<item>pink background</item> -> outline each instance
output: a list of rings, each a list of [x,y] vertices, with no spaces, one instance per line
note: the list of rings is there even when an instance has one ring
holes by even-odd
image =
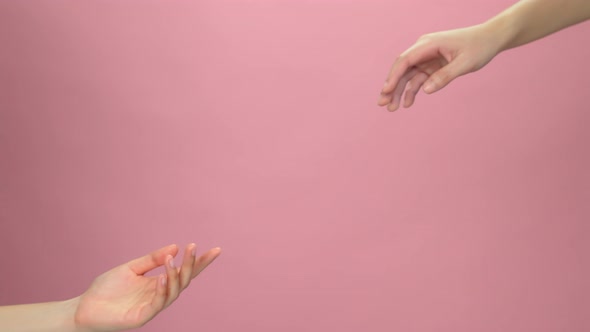
[[[420,95],[414,108],[391,114],[376,106],[379,89],[394,58],[424,33],[478,23],[511,4],[513,0],[339,1],[334,0],[80,1],[0,1],[0,304],[23,303],[70,298],[83,292],[95,276],[114,266],[166,244],[196,242],[202,247],[223,246],[224,254],[174,304],[141,331],[460,331],[590,331],[590,203],[590,109],[587,100],[590,87],[588,22],[500,56],[478,74],[463,77],[435,96]]]

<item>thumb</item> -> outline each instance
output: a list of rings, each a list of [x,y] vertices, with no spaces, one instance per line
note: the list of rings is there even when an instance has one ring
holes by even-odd
[[[469,65],[465,61],[461,61],[460,57],[459,57],[438,70],[430,75],[429,79],[424,83],[424,87],[423,89],[425,93],[430,94],[435,92],[443,88],[456,78],[469,72]]]

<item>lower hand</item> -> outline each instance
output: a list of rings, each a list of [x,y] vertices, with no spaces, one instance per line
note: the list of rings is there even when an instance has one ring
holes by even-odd
[[[78,303],[75,315],[75,323],[80,331],[118,331],[142,326],[175,301],[181,292],[189,285],[192,280],[220,255],[220,248],[215,248],[208,251],[200,257],[196,257],[196,246],[192,243],[185,248],[183,260],[181,267],[175,268],[173,259],[178,252],[178,247],[174,245],[168,246],[119,266],[97,277],[87,291],[77,299]],[[148,277],[143,274],[165,264],[166,274]]]

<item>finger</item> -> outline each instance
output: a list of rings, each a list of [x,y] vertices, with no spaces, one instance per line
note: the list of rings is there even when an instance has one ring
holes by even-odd
[[[164,264],[166,255],[176,256],[178,251],[178,247],[174,244],[159,249],[151,253],[141,257],[133,260],[127,263],[129,268],[138,275],[142,275],[153,269],[154,269]]]
[[[407,82],[415,76],[419,72],[415,67],[408,72],[400,79],[398,84],[393,92],[392,100],[390,104],[388,105],[387,109],[392,112],[398,109],[400,104],[402,95],[406,87]]]
[[[166,289],[167,282],[167,278],[165,274],[161,274],[156,279],[156,288],[154,296],[149,306],[146,306],[141,309],[140,316],[140,326],[144,324],[150,320],[159,312],[164,309],[164,304],[165,304],[167,288]]]
[[[462,61],[461,57],[458,57],[432,74],[428,80],[424,84],[424,92],[429,94],[437,91],[443,88],[448,85],[451,81],[460,76],[468,72],[468,68],[467,62]]]
[[[405,108],[412,106],[415,100],[415,97],[423,84],[428,78],[428,74],[420,72],[415,76],[413,77],[407,85],[406,91],[404,97],[404,104],[403,104]]]
[[[191,278],[196,257],[196,246],[194,243],[187,246],[184,253],[183,263],[180,272],[180,289],[183,290],[190,284]]]
[[[156,289],[156,293],[152,301],[152,308],[158,312],[163,309],[166,301],[167,293],[167,274],[163,274],[158,277],[157,282]]]
[[[179,279],[179,275],[174,263],[174,258],[170,255],[166,256],[166,261],[167,287],[167,296],[166,300],[165,307],[169,306],[173,301],[175,301],[179,294],[180,290]]]
[[[387,94],[393,92],[396,88],[400,80],[408,70],[422,62],[435,58],[439,55],[437,46],[431,43],[422,43],[420,44],[416,44],[400,55],[393,65],[391,69],[382,91],[382,94]]]
[[[211,249],[201,256],[195,261],[191,279],[196,277],[198,275],[218,257],[221,253],[221,248],[215,248]]]
[[[422,62],[413,67],[411,71],[416,68],[416,71],[411,74],[406,73],[402,78],[396,87],[394,92],[386,94],[381,94],[379,99],[378,105],[383,106],[388,105],[393,103],[394,95],[396,93],[399,99],[397,103],[399,106],[399,101],[401,101],[401,95],[404,89],[408,89],[407,84],[403,77],[410,79],[410,83],[418,73],[425,73],[429,75],[435,72],[442,67],[447,64],[446,59],[435,58],[430,60]],[[397,107],[391,106],[391,110],[397,109]]]
[[[386,93],[388,94],[381,93],[379,97],[378,103],[378,106],[384,106],[390,104],[392,99],[393,95],[392,93]]]

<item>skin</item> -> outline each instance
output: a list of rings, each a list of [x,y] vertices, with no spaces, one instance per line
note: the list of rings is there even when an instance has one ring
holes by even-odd
[[[183,290],[189,286],[190,282],[218,257],[221,252],[219,248],[211,249],[199,257],[196,256],[196,244],[189,244],[184,250],[183,260],[180,267],[174,266],[173,258],[177,255],[179,250],[176,245],[170,245],[116,267],[99,276],[81,296],[65,301],[0,307],[0,330],[18,332],[95,332],[120,331],[143,326],[175,301]],[[145,276],[146,273],[161,266],[165,266],[165,273],[157,276]]]
[[[522,0],[485,23],[460,29],[438,32],[425,35],[419,38],[416,43],[400,55],[394,63],[388,75],[378,100],[378,106],[386,106],[389,111],[396,111],[400,106],[409,107],[413,105],[417,94],[421,89],[428,94],[433,93],[443,88],[458,77],[481,69],[498,54],[504,51],[536,40],[570,26],[590,19],[590,0]]]

